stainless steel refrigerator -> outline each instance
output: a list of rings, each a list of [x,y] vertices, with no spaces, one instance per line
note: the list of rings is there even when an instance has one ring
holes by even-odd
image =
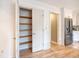
[[[68,18],[63,19],[65,20],[64,25],[65,23],[65,29],[64,27],[65,33],[64,42],[65,46],[71,45],[73,42],[73,37],[72,39],[73,33],[72,35],[73,29],[73,23],[72,19]]]

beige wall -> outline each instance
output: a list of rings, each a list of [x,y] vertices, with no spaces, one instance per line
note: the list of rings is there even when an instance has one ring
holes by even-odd
[[[12,50],[13,45],[14,31],[14,0],[0,0],[0,57],[12,57],[12,56],[13,51],[12,53],[13,48]]]
[[[54,13],[50,13],[51,26],[51,38],[52,42],[56,42],[57,44],[57,22],[58,18],[57,20],[58,15]]]

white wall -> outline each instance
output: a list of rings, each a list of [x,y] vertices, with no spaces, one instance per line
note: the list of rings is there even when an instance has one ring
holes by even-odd
[[[72,14],[73,18],[72,16],[73,20],[73,25],[79,25],[79,10],[74,10]]]
[[[73,25],[78,25],[76,24],[76,20],[77,12],[75,11],[74,10],[72,14],[73,18],[72,16],[73,20]]]
[[[74,18],[72,17],[73,13],[73,10],[71,9],[64,8],[64,17],[68,17],[66,18],[70,17],[68,18]]]
[[[12,47],[13,49],[13,45],[14,31],[14,0],[0,0],[0,57],[12,57],[12,52],[13,54],[12,49],[13,51]]]
[[[51,1],[47,0],[35,0],[38,1],[43,2],[48,4],[62,8],[63,7],[74,10],[77,9],[79,9],[78,4],[79,6],[79,0],[49,0]]]
[[[79,13],[77,13],[76,16],[76,25],[79,25]]]

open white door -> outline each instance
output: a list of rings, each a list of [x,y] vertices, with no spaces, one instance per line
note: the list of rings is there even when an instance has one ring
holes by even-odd
[[[34,52],[39,51],[43,49],[44,42],[42,41],[44,40],[43,37],[43,27],[44,15],[44,11],[40,9],[35,9],[37,8],[33,9],[32,10],[32,33],[33,31],[32,36],[32,52]]]
[[[16,58],[20,57],[19,56],[19,34],[18,36],[19,32],[19,9],[18,2],[16,0],[16,4],[15,8],[16,6],[15,11],[15,18],[16,16],[15,23],[15,50]]]

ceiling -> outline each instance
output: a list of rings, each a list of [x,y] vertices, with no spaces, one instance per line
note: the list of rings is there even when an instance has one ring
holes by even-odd
[[[79,0],[36,0],[38,1],[46,3],[57,6],[58,7],[62,7],[69,8],[74,10],[78,10],[79,8]]]

